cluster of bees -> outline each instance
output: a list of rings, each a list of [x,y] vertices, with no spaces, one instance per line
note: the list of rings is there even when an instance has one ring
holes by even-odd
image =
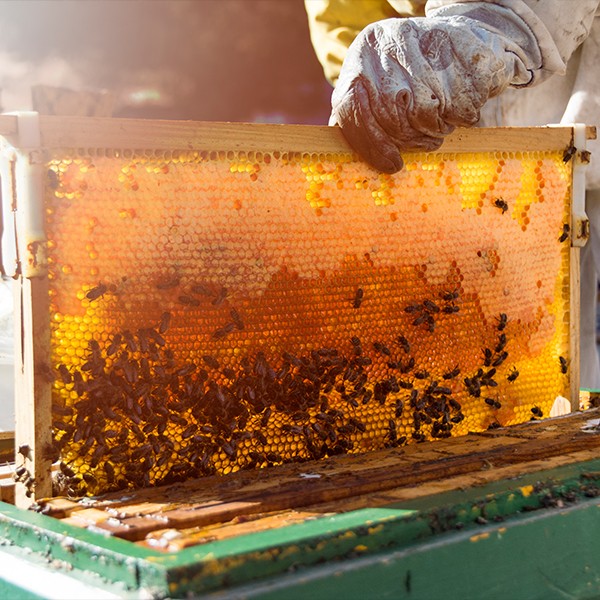
[[[54,399],[54,443],[61,460],[53,494],[72,496],[135,487],[165,484],[201,476],[294,461],[310,460],[377,447],[391,447],[451,436],[453,427],[465,419],[460,398],[479,398],[491,412],[502,407],[496,389],[500,376],[510,385],[520,373],[508,364],[507,314],[497,316],[495,346],[481,350],[481,366],[471,373],[461,373],[460,365],[433,374],[418,365],[409,339],[403,334],[365,345],[357,335],[350,338],[347,352],[325,346],[299,355],[284,351],[276,364],[259,351],[241,359],[235,367],[221,365],[218,357],[208,354],[182,364],[169,347],[168,336],[172,315],[166,311],[152,327],[114,333],[105,344],[90,340],[84,362],[77,368],[59,364],[56,376],[68,394]],[[437,315],[459,313],[459,292],[443,292],[437,300],[428,299],[405,306],[417,338],[421,328],[433,332]],[[232,308],[230,327],[239,329],[245,327],[238,313]],[[352,302],[355,309],[361,306],[363,291],[358,289]],[[385,372],[370,366],[385,364]],[[533,418],[543,416],[536,407]]]
[[[444,303],[441,307],[434,301],[430,299],[426,299],[421,303],[414,303],[405,307],[405,312],[413,314],[414,318],[412,325],[417,327],[422,326],[431,333],[435,330],[435,318],[438,313],[453,314],[459,312],[460,308],[455,302],[459,295],[456,290],[451,292],[444,292],[441,296]]]

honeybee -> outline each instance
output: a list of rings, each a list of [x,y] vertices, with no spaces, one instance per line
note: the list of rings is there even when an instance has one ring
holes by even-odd
[[[228,292],[227,288],[223,286],[222,286],[217,295],[212,301],[212,305],[216,306],[220,306],[223,302],[227,296]]]
[[[400,372],[403,374],[407,374],[415,365],[415,361],[414,357],[410,357],[410,359],[406,362],[408,363],[400,363]]]
[[[181,438],[185,440],[187,440],[187,438],[192,437],[196,431],[196,426],[197,425],[193,424],[192,425],[188,425],[181,433]]]
[[[564,357],[560,356],[559,357],[560,369],[562,374],[566,374],[568,371],[568,365],[567,361]]]
[[[454,399],[453,398],[449,398],[448,400],[448,404],[455,410],[459,411],[462,407],[460,403]]]
[[[457,364],[453,369],[447,372],[442,375],[442,378],[446,380],[454,378],[460,374],[460,369]]]
[[[255,438],[260,444],[265,445],[266,445],[268,441],[266,437],[261,431],[257,430],[256,429],[253,433],[253,434]]]
[[[196,284],[191,287],[191,291],[192,293],[206,296],[211,296],[213,292],[211,290],[208,286],[201,284]]]
[[[498,320],[497,329],[499,331],[503,331],[508,323],[508,319],[506,314],[504,313],[500,313]]]
[[[128,329],[123,332],[123,337],[129,351],[134,352],[138,352],[139,350],[137,343],[133,335]],[[122,358],[125,355],[121,354]]]
[[[165,290],[174,288],[178,286],[180,282],[180,277],[175,275],[173,276],[163,276],[158,278],[155,282],[155,287],[161,290]]]
[[[492,361],[492,366],[497,367],[501,365],[507,357],[509,352],[503,351]]]
[[[18,449],[17,452],[24,458],[30,458],[31,456],[31,449],[29,445],[30,444],[21,444]]]
[[[356,291],[353,302],[353,308],[357,309],[361,306],[363,299],[364,295],[364,291],[362,288],[358,288]]]
[[[367,388],[363,394],[363,397],[361,402],[363,405],[368,403],[371,399],[373,396],[373,391]]]
[[[244,324],[240,316],[238,311],[234,308],[230,308],[230,315],[235,325],[239,330],[243,330],[244,328]]]
[[[442,299],[448,302],[450,302],[456,300],[459,296],[459,292],[460,291],[456,290],[451,292],[447,291],[441,293],[440,295]]]
[[[414,303],[409,305],[404,308],[404,311],[408,313],[421,312],[423,309],[423,305],[418,303]]]
[[[103,296],[108,290],[108,286],[100,282],[97,286],[89,290],[86,294],[86,298],[91,301],[93,301]]]
[[[519,371],[514,366],[507,376],[507,380],[510,382],[514,382],[519,375]]]
[[[281,456],[281,455],[278,454],[273,452],[270,452],[265,455],[268,462],[273,463],[280,462],[283,460]]]
[[[210,355],[203,355],[202,358],[206,365],[211,368],[215,369],[219,369],[220,365],[217,359]]]
[[[501,213],[504,214],[508,209],[509,208],[507,202],[505,201],[501,198],[498,198],[494,200],[494,206],[500,209],[501,209]]]
[[[264,412],[261,418],[261,427],[266,427],[268,423],[272,413],[272,409],[271,408],[267,408]]]
[[[222,372],[225,377],[231,380],[235,379],[236,374],[234,370],[228,367],[222,369]]]
[[[52,405],[52,411],[57,414],[61,416],[71,416],[73,413],[73,409],[70,407],[61,405],[54,403]]]
[[[401,335],[397,337],[397,341],[406,354],[410,354],[410,344],[407,338]]]
[[[426,321],[427,325],[427,329],[431,334],[435,329],[435,321],[432,315],[427,315]]]
[[[179,303],[184,305],[196,307],[200,305],[200,301],[197,299],[191,296],[187,295],[182,295],[178,296],[178,298]]]
[[[488,348],[484,348],[482,351],[484,356],[484,366],[487,366],[486,367],[491,365],[493,355],[492,350]]]
[[[390,350],[383,343],[379,342],[374,342],[373,345],[374,349],[379,352],[387,356],[390,356],[391,354]]]
[[[396,418],[401,418],[403,413],[404,405],[402,400],[396,400],[395,409],[395,414]]]
[[[571,143],[565,150],[563,154],[563,162],[567,163],[571,160],[576,153],[578,149],[574,146],[572,142]]]
[[[71,383],[72,381],[72,377],[70,372],[66,366],[62,363],[58,365],[58,369],[62,382],[66,385]]]
[[[432,301],[428,299],[427,299],[425,300],[424,300],[423,304],[426,310],[431,313],[439,313],[440,309],[437,304],[436,304]]]
[[[348,418],[348,423],[359,431],[364,433],[366,430],[366,425],[361,421],[353,417]]]
[[[506,336],[504,333],[500,334],[498,340],[499,340],[497,345],[495,348],[495,352],[501,352],[504,348],[507,342],[507,340]]]
[[[460,311],[460,307],[456,305],[452,304],[448,305],[447,305],[442,308],[442,311],[447,314],[451,314],[456,313]]]
[[[86,484],[93,486],[97,485],[97,480],[95,476],[88,472],[87,472],[82,475],[82,476]]]
[[[476,378],[465,378],[464,381],[465,386],[469,394],[474,397],[480,397],[481,392],[480,381]]]
[[[113,483],[115,479],[115,472],[114,468],[110,462],[106,461],[103,465],[106,476],[107,482],[109,485]]]
[[[393,443],[397,441],[397,434],[396,423],[393,419],[389,419],[388,422],[388,436],[389,440]]]
[[[236,324],[233,322],[231,322],[213,332],[212,337],[216,339],[222,339],[228,335],[236,328]]]
[[[434,394],[447,396],[452,394],[452,389],[448,387],[436,386],[432,392]]]
[[[122,340],[122,336],[120,333],[116,333],[113,337],[108,347],[106,352],[107,356],[113,356],[117,352],[120,347]]]
[[[427,315],[423,314],[422,314],[416,318],[412,321],[412,324],[415,326],[419,326],[425,322],[426,320]]]

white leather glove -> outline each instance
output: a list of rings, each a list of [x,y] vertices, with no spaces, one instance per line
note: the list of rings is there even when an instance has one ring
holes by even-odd
[[[401,152],[405,150],[433,150],[439,148],[445,136],[458,127],[470,126],[478,122],[480,109],[487,99],[498,94],[509,85],[520,86],[528,85],[541,65],[540,51],[536,39],[522,19],[509,9],[486,3],[473,3],[465,14],[448,16],[449,9],[445,8],[443,17],[388,19],[371,24],[360,33],[348,50],[332,99],[331,125],[339,124],[349,143],[360,156],[380,171],[394,173],[403,167]]]

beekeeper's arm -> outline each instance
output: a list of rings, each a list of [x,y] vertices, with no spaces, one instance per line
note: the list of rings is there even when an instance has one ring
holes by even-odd
[[[478,122],[480,109],[487,99],[500,93],[509,85],[514,87],[534,85],[552,74],[564,73],[566,60],[588,35],[600,0],[578,0],[572,3],[561,0],[518,0],[476,1],[428,0],[425,18],[390,18],[367,25],[358,35],[348,50],[332,98],[332,124],[339,124],[349,142],[362,157],[383,172],[395,172],[403,167],[401,151],[411,149],[435,150],[440,146],[445,136],[458,126],[469,126]]]
[[[600,14],[594,20],[589,36],[583,45],[576,78],[573,84],[571,95],[560,122],[565,125],[569,125],[573,123],[585,123],[598,126],[600,114],[600,77],[598,73],[600,62]],[[586,170],[586,186],[588,190],[596,190],[595,197],[600,199],[600,139],[587,140],[586,146],[591,152],[591,161],[589,166]],[[600,251],[596,254],[600,259]],[[600,263],[597,268],[600,272]]]

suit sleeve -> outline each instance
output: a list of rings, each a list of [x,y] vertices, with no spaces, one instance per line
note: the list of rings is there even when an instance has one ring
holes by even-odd
[[[582,123],[597,126],[600,136],[600,78],[598,69],[600,64],[600,15],[594,19],[591,32],[582,47],[582,51],[578,70],[571,96],[561,120],[561,124]],[[588,140],[587,146],[591,153],[591,163],[586,171],[587,189],[600,189],[600,139]]]
[[[305,7],[308,17],[311,41],[328,81],[334,85],[338,78],[341,67],[348,48],[361,30],[371,23],[387,18],[407,16],[411,16],[413,11],[412,5],[422,5],[422,2],[404,2],[409,10],[405,13],[398,13],[387,0],[305,0]]]
[[[564,74],[567,62],[576,49],[583,43],[591,31],[595,16],[599,12],[600,0],[463,0],[459,2],[452,0],[428,0],[426,7],[426,16],[437,16],[460,15],[476,18],[476,12],[487,5],[496,5],[511,11],[523,20],[535,38],[540,52],[539,62],[532,73],[533,77],[529,85],[533,85],[542,81],[554,74]]]

